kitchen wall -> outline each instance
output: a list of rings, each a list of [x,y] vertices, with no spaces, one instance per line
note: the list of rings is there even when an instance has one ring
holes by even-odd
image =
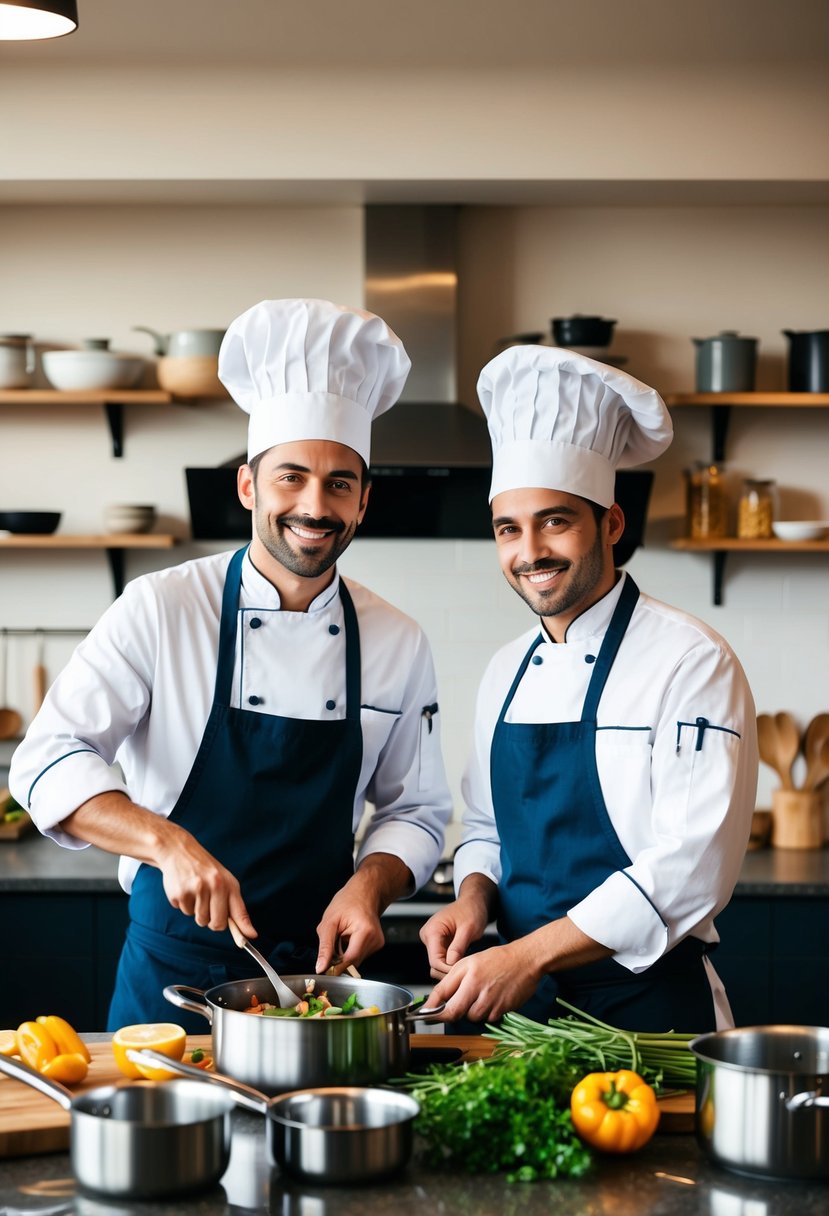
[[[627,369],[666,392],[694,388],[691,339],[733,327],[761,339],[760,388],[785,386],[785,327],[814,328],[826,325],[825,286],[829,272],[829,208],[729,207],[466,208],[461,216],[461,398],[473,402],[475,375],[502,334],[546,327],[550,317],[579,310],[619,318],[613,351],[628,358]],[[0,332],[32,331],[44,345],[104,334],[118,348],[150,353],[150,340],[130,327],[221,326],[252,302],[269,294],[316,294],[359,303],[362,297],[362,223],[357,207],[7,207],[2,210],[6,290],[0,299]],[[61,509],[64,532],[99,532],[104,505],[114,501],[155,502],[162,516],[158,527],[184,539],[176,551],[128,555],[129,577],[218,547],[189,542],[183,466],[219,463],[245,449],[245,419],[231,402],[127,409],[125,456],[113,459],[103,415],[94,408],[2,408],[2,505]],[[709,557],[671,553],[666,541],[681,530],[682,468],[710,451],[706,411],[676,410],[674,447],[655,465],[656,483],[646,546],[628,566],[644,589],[701,616],[725,634],[744,661],[760,710],[792,709],[802,720],[829,706],[829,574],[824,556],[731,556],[727,569],[724,607],[711,606]],[[528,613],[502,580],[490,543],[356,540],[342,568],[421,620],[431,639],[439,672],[447,764],[457,803],[475,688],[490,653],[530,624]],[[735,489],[743,473],[777,478],[787,515],[829,518],[825,411],[734,410],[729,441],[729,469]],[[0,553],[0,625],[64,628],[91,625],[110,600],[110,580],[103,553]],[[13,639],[7,700],[26,715],[30,709],[34,639]],[[49,638],[45,659],[52,675],[65,662],[73,641]],[[767,801],[771,782],[763,772],[760,802]]]

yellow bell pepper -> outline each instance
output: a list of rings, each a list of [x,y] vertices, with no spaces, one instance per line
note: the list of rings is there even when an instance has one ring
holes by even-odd
[[[20,1024],[16,1032],[18,1052],[26,1064],[40,1072],[66,1084],[76,1084],[87,1076],[90,1053],[71,1025],[63,1019],[53,1014]]]
[[[619,1153],[633,1152],[645,1145],[652,1137],[659,1122],[660,1113],[654,1090],[634,1071],[621,1070],[614,1073],[591,1073],[575,1087],[571,1096],[571,1114],[574,1126],[580,1137],[593,1147],[606,1152]]]

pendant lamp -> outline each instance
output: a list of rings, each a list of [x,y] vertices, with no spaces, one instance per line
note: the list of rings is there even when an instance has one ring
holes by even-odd
[[[0,0],[0,40],[35,40],[56,38],[73,32],[78,27],[77,5],[76,0]]]

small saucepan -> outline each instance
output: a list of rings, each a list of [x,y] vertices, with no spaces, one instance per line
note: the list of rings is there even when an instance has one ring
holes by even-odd
[[[111,1198],[146,1200],[189,1193],[215,1186],[228,1167],[230,1153],[232,1097],[189,1080],[174,1084],[146,1082],[99,1086],[75,1095],[61,1084],[40,1074],[18,1059],[0,1056],[0,1070],[58,1102],[70,1115],[70,1161],[75,1178],[83,1189]]]
[[[829,1072],[829,1028],[792,1025],[768,1025],[713,1032],[694,1039],[689,1045],[697,1060],[696,1126],[699,1143],[715,1162],[738,1172],[773,1178],[815,1179],[829,1177],[829,1094],[826,1083]]]
[[[306,980],[315,979],[317,990],[324,990],[337,1007],[355,995],[362,1009],[377,1008],[377,1013],[328,1018],[268,1017],[247,1013],[254,995],[260,1002],[279,1004],[268,980],[263,976],[250,980],[224,983],[205,991],[181,985],[165,987],[164,997],[178,1007],[203,1015],[212,1026],[213,1053],[218,1071],[270,1094],[320,1086],[375,1085],[406,1072],[410,1063],[410,1027],[415,1020],[440,1014],[444,1006],[417,1010],[410,990],[390,984],[346,976],[330,977],[288,975],[281,977],[294,992],[305,992]]]
[[[411,1095],[386,1088],[351,1086],[319,1087],[270,1097],[231,1078],[201,1070],[148,1049],[127,1052],[131,1059],[148,1059],[182,1075],[193,1078],[193,1082],[171,1082],[171,1088],[202,1081],[219,1087],[240,1105],[266,1116],[266,1139],[271,1160],[287,1172],[303,1180],[328,1184],[369,1182],[399,1172],[408,1162],[413,1150],[414,1122],[421,1108]]]

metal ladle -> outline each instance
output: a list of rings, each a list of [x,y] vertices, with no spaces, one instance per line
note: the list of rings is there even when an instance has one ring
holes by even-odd
[[[236,945],[251,955],[260,966],[273,987],[276,998],[281,1008],[286,1008],[294,1006],[303,998],[290,989],[266,959],[242,932],[240,928],[232,918],[228,917],[228,927]]]
[[[7,688],[8,660],[8,637],[6,629],[2,629],[2,658],[3,674],[2,679],[3,705],[0,709],[0,739],[6,739],[13,738],[19,735],[22,725],[22,717],[18,712],[5,706]]]

